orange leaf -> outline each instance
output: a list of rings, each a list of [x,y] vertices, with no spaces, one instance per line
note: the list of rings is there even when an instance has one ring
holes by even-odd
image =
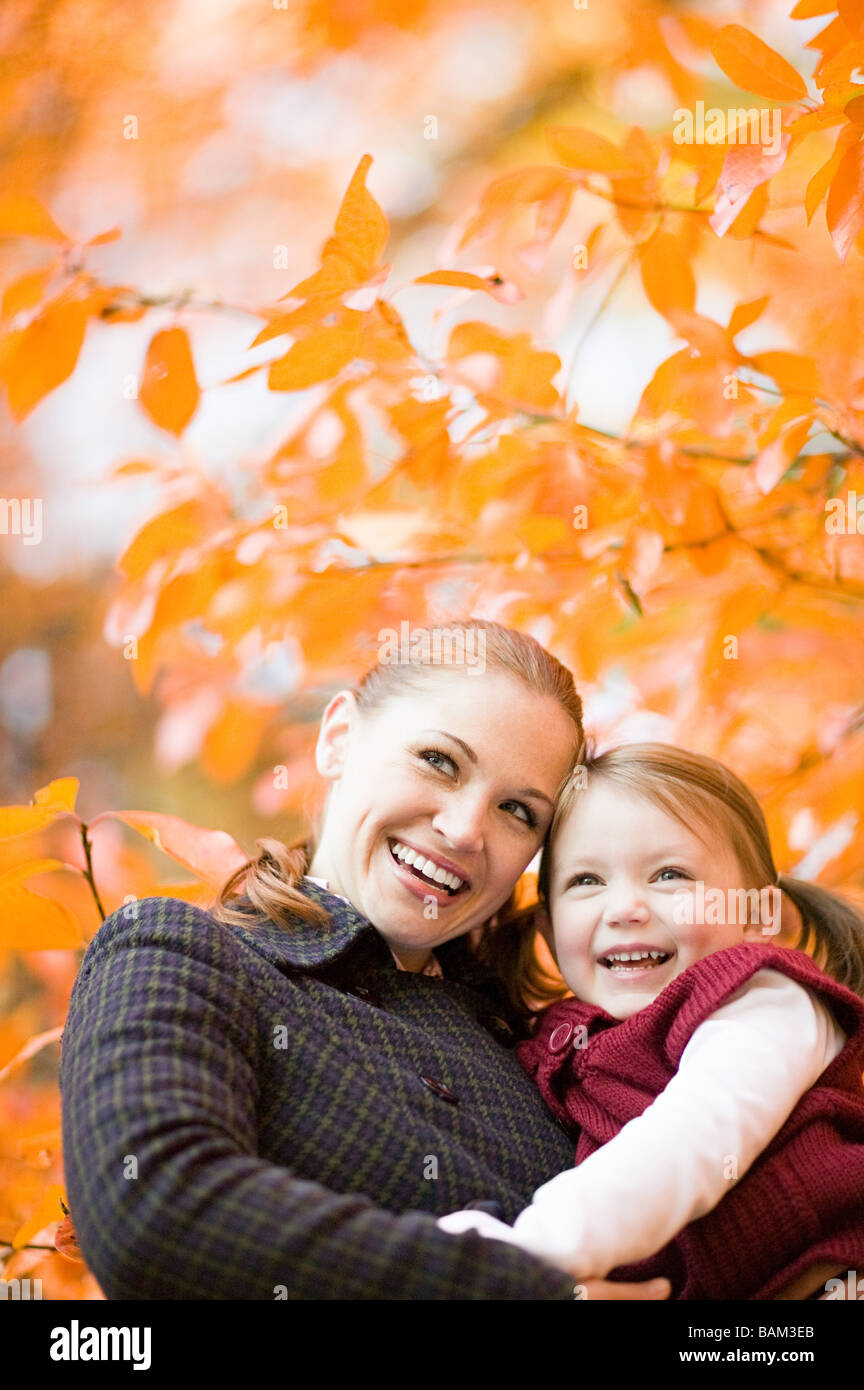
[[[38,789],[34,795],[34,804],[73,812],[79,786],[79,779],[72,777],[67,777],[53,780],[43,788]]]
[[[452,359],[483,352],[503,356],[507,350],[506,340],[492,328],[481,321],[466,321],[456,325],[450,335],[447,351],[447,357]]]
[[[826,208],[826,220],[830,234],[841,263],[845,263],[850,249],[864,226],[864,144],[860,140],[846,151],[831,182]]]
[[[97,246],[110,243],[118,239],[122,236],[122,230],[119,226],[115,226],[88,240],[85,244],[87,246]]]
[[[484,277],[467,272],[452,270],[454,271],[437,271],[417,278],[413,283],[450,286],[482,291],[503,302],[511,303],[524,296],[517,286],[507,283],[499,276]]]
[[[20,1049],[0,1070],[0,1081],[4,1080],[14,1070],[48,1045],[61,1039],[64,1030],[62,1025],[30,1037]]]
[[[119,819],[147,838],[158,848],[208,882],[219,884],[235,870],[247,861],[249,857],[232,837],[223,831],[196,826],[176,816],[144,811],[113,811],[103,813],[90,822],[91,827],[109,817]]]
[[[50,1185],[34,1215],[15,1232],[11,1243],[16,1250],[26,1245],[47,1226],[63,1220],[64,1214],[60,1201],[65,1192],[61,1184]]]
[[[677,238],[669,232],[659,231],[639,247],[640,266],[643,284],[647,297],[655,309],[664,316],[670,309],[694,310],[696,291],[695,281],[687,256],[683,255]]]
[[[353,316],[347,323],[316,329],[292,345],[287,354],[271,365],[268,376],[268,384],[271,390],[299,390],[329,379],[354,359],[357,353],[362,315],[359,311],[345,311]]]
[[[75,949],[82,944],[83,935],[80,923],[74,913],[61,902],[44,897],[20,885],[13,885],[7,888],[0,888],[0,947],[21,950]]]
[[[782,390],[800,395],[813,395],[819,390],[818,373],[812,358],[796,353],[784,351],[770,351],[749,358],[756,370],[772,378]]]
[[[833,13],[837,8],[837,0],[799,0],[790,14],[790,18],[801,19],[820,16],[829,13]]]
[[[730,339],[735,337],[759,318],[770,300],[771,296],[767,295],[756,300],[736,305],[730,317],[727,333]]]
[[[775,440],[762,450],[750,466],[758,487],[763,494],[769,493],[795,460],[809,433],[813,417],[809,417],[789,426],[779,434]]]
[[[8,351],[3,353],[0,377],[5,381],[11,414],[20,422],[43,397],[67,379],[75,368],[84,339],[88,314],[87,303],[81,300],[53,300],[37,315],[25,329],[10,336]]]
[[[767,208],[769,197],[767,184],[764,183],[754,189],[732,222],[728,229],[729,234],[734,238],[744,239],[749,238],[758,226]]]
[[[372,162],[372,155],[365,154],[359,162],[336,218],[335,233],[341,251],[352,258],[364,278],[377,266],[389,236],[388,222],[382,210],[365,186],[366,177]]]
[[[249,345],[249,350],[276,337],[286,335],[297,336],[298,330],[318,325],[328,312],[338,312],[343,308],[337,295],[323,299],[319,297],[312,302],[304,303],[294,310],[286,313],[276,313],[268,324],[260,331]]]
[[[7,287],[3,294],[0,312],[4,318],[11,318],[21,310],[32,307],[39,302],[43,295],[45,287],[51,275],[51,267],[24,274]]]
[[[859,137],[854,125],[847,125],[840,132],[831,155],[809,180],[805,194],[805,209],[808,226],[815,212],[824,198],[851,143],[855,142]]]
[[[365,186],[365,180],[373,158],[367,154],[361,158],[336,217],[334,232],[323,248],[321,269],[292,289],[284,298],[339,294],[364,284],[375,271],[389,236],[389,225],[382,210]]]
[[[719,179],[719,193],[709,223],[719,237],[731,230],[734,236],[748,236],[757,224],[767,204],[767,181],[781,170],[787,157],[791,140],[789,133],[784,132],[776,154],[767,153],[758,145],[733,146],[728,150]],[[761,188],[764,194],[755,200],[752,194]],[[743,225],[746,220],[746,231]]]
[[[31,804],[0,807],[0,837],[10,837],[30,833],[41,828],[65,812],[73,812],[79,783],[77,778],[64,778],[55,780],[37,791]]]
[[[711,40],[711,51],[719,66],[735,84],[745,90],[779,101],[793,101],[807,95],[806,82],[790,63],[751,32],[739,25],[727,25],[720,29]]]
[[[54,1244],[57,1251],[66,1259],[77,1264],[85,1264],[84,1258],[80,1250],[76,1231],[71,1217],[67,1216],[60,1224],[54,1236]]]
[[[30,878],[42,873],[71,867],[60,860],[54,859],[44,859],[42,860],[34,860],[18,864],[0,874],[0,893],[24,883]]]
[[[642,172],[639,168],[635,168],[628,156],[604,136],[594,131],[578,127],[553,126],[547,129],[547,136],[552,149],[566,167],[599,173],[632,175]]]
[[[139,396],[140,403],[155,424],[178,436],[184,431],[197,407],[200,396],[188,335],[182,327],[175,327],[158,332],[151,341],[146,354],[143,378]]]
[[[43,239],[69,241],[67,235],[58,227],[40,201],[34,195],[24,192],[10,192],[0,194],[0,236],[5,235],[29,236]]]
[[[805,419],[811,420],[814,412],[814,403],[811,395],[790,395],[780,404],[758,436],[758,443],[762,446],[770,444],[785,430],[793,424]]]
[[[199,499],[191,499],[168,511],[159,514],[147,521],[141,528],[117,561],[117,569],[131,580],[140,579],[145,575],[156,560],[171,554],[176,554],[200,542],[204,531],[204,513]]]
[[[856,38],[864,36],[864,12],[861,7],[860,0],[835,0],[835,5],[831,8],[836,8],[843,23],[849,32]]]

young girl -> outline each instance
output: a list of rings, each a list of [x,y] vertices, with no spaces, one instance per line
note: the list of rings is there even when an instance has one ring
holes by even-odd
[[[564,980],[576,996],[551,1004],[518,1054],[552,1110],[578,1140],[575,1167],[542,1186],[511,1228],[477,1211],[454,1213],[438,1222],[452,1233],[472,1228],[540,1255],[577,1277],[670,1278],[673,1299],[770,1299],[797,1284],[795,1296],[821,1296],[829,1276],[864,1269],[864,1085],[864,923],[853,910],[822,888],[776,874],[763,813],[744,783],[712,759],[659,744],[638,744],[590,757],[559,801],[539,870],[538,889],[551,923],[544,930]],[[825,971],[804,951],[779,945],[782,896],[801,920],[798,947],[810,946]]]

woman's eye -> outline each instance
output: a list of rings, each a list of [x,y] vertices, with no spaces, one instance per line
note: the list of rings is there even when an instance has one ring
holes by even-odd
[[[451,769],[456,770],[456,765],[453,759],[448,755],[439,749],[430,748],[422,750],[418,756],[432,766],[443,771],[447,770],[444,765],[448,764]]]
[[[522,819],[531,828],[535,828],[538,822],[536,816],[532,810],[523,803],[513,800],[509,800],[501,803],[502,809],[508,809],[515,808],[514,813],[518,819]]]

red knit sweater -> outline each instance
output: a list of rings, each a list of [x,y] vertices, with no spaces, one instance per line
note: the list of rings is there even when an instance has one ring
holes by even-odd
[[[677,1071],[682,1052],[697,1026],[763,967],[776,969],[814,990],[849,1035],[847,1044],[800,1100],[772,1142],[712,1211],[685,1226],[673,1240],[651,1258],[618,1267],[606,1277],[630,1281],[663,1275],[672,1281],[672,1298],[693,1300],[770,1299],[813,1264],[826,1260],[864,1272],[864,1001],[828,976],[801,950],[744,942],[709,955],[683,971],[645,1008],[622,1022],[598,1006],[571,998],[552,1005],[542,1016],[536,1036],[518,1046],[520,1059],[552,1110],[578,1138],[575,1160],[579,1164],[646,1109]],[[587,1043],[574,1048],[561,1024],[586,1027]]]

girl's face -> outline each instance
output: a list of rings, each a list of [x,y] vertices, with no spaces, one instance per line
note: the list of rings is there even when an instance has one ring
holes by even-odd
[[[599,779],[579,797],[556,836],[549,887],[552,945],[562,976],[578,998],[600,1006],[615,1018],[625,1019],[649,1004],[672,979],[701,957],[750,937],[765,941],[763,923],[744,925],[735,890],[746,887],[734,850],[719,836],[698,828],[708,843],[652,802]],[[636,954],[638,960],[610,960],[610,953]],[[722,899],[708,893],[711,888],[722,890]],[[703,911],[706,899],[714,907]],[[715,910],[720,902],[730,910]]]
[[[317,751],[318,770],[332,782],[322,835],[309,872],[325,878],[374,924],[409,970],[421,967],[433,947],[479,926],[502,905],[540,845],[551,820],[556,793],[572,762],[576,733],[573,722],[554,698],[533,693],[522,681],[503,672],[470,673],[437,669],[420,685],[370,711],[359,711],[350,692],[337,694],[324,713]]]

